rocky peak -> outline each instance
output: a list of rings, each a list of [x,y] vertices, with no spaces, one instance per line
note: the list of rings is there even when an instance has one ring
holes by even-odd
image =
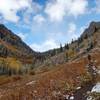
[[[89,36],[93,35],[96,31],[100,30],[100,22],[93,22],[95,21],[91,22],[88,28],[86,28],[81,37],[84,38],[86,35]]]

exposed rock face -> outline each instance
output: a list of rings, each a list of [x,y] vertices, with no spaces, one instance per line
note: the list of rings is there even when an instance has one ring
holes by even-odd
[[[91,22],[88,28],[86,29],[85,30],[82,35],[81,37],[83,38],[87,35],[88,36],[94,35],[92,34],[94,33],[99,30],[100,30],[100,22]]]

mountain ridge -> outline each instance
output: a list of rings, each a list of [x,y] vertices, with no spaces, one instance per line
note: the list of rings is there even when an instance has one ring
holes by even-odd
[[[93,33],[95,33],[99,28],[100,30],[100,22],[97,22],[93,21],[89,24],[88,28],[85,29],[81,36],[82,37],[84,38],[86,35],[89,36],[93,35]]]

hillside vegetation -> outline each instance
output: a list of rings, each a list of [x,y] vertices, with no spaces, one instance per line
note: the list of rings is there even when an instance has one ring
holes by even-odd
[[[23,43],[21,39],[12,33],[3,26],[1,28],[0,34],[1,38],[0,41],[1,45],[0,58],[0,74],[2,75],[0,78],[0,100],[64,100],[65,96],[69,94],[70,95],[74,94],[75,98],[74,100],[86,100],[86,96],[90,95],[95,96],[98,98],[94,100],[99,100],[100,98],[100,94],[98,93],[88,93],[86,92],[91,91],[92,87],[98,82],[100,82],[100,75],[98,74],[94,80],[92,76],[87,70],[88,60],[87,58],[89,53],[94,61],[98,71],[99,73],[100,68],[100,22],[91,22],[90,25],[77,40],[72,40],[72,42],[68,44],[66,43],[64,47],[63,48],[61,44],[59,48],[52,50],[46,51],[48,52],[39,53],[32,51],[27,45]],[[17,37],[17,41],[21,41],[14,44],[13,43],[13,37],[15,42]],[[4,28],[3,30],[2,32],[2,28]],[[6,41],[9,40],[10,42]],[[4,31],[6,30],[7,32]],[[9,39],[7,38],[10,37]],[[4,39],[6,38],[7,40]]]

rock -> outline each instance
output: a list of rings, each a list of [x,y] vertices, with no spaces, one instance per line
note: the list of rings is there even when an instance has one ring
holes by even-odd
[[[90,96],[86,99],[88,100],[92,100],[94,99]]]
[[[100,70],[98,70],[97,73],[98,74],[100,75]]]
[[[91,92],[92,91],[87,91],[86,95],[87,94],[88,96]]]
[[[66,99],[64,100],[67,100],[69,99],[69,95],[67,94],[62,96]]]
[[[100,83],[98,83],[92,88],[91,92],[95,92],[100,93]]]
[[[37,90],[34,90],[33,93],[37,94]]]
[[[36,81],[33,81],[26,83],[26,85],[31,85],[36,83]]]
[[[56,97],[62,95],[60,91],[53,91],[52,94],[55,98]]]
[[[72,96],[68,99],[70,100],[74,100],[74,96]]]
[[[57,95],[56,91],[53,91],[52,94],[54,97],[57,97]]]
[[[76,90],[82,89],[81,88],[81,87],[77,87]]]

